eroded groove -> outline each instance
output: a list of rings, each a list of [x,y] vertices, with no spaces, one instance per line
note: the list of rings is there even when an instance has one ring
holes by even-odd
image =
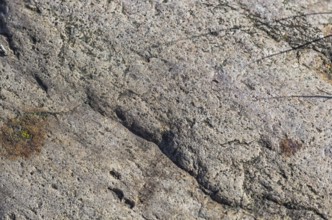
[[[127,113],[118,107],[115,111],[115,114],[118,118],[121,124],[125,127],[132,133],[137,136],[149,142],[156,144],[162,153],[169,159],[178,167],[183,170],[187,173],[194,178],[199,185],[203,193],[210,197],[211,199],[219,204],[230,207],[234,208],[238,207],[230,201],[217,195],[218,189],[214,190],[205,184],[201,174],[197,174],[197,172],[190,171],[181,165],[180,161],[181,157],[181,152],[177,151],[176,137],[176,133],[172,131],[166,131],[161,134],[161,140],[156,137],[160,136],[160,135],[152,133],[142,126],[136,121],[128,116]]]
[[[152,142],[158,145],[159,145],[159,142],[157,137],[158,136],[153,133],[149,131],[138,123],[135,119],[132,118],[127,116],[125,111],[119,107],[115,109],[115,114],[119,120],[122,125],[127,128],[130,132],[139,137],[147,141]]]
[[[302,205],[295,204],[291,202],[278,201],[275,197],[274,199],[271,195],[266,195],[262,198],[268,201],[272,202],[280,206],[282,206],[289,210],[307,211],[313,212],[314,213],[322,219],[327,220],[328,220],[328,216],[327,218],[323,213],[320,212],[316,209],[312,207],[306,207]]]
[[[140,125],[140,123],[129,117],[126,112],[120,108],[115,109],[115,114],[123,126],[127,128],[130,132],[139,137],[147,141],[152,142],[157,145],[163,154],[168,158],[178,167],[186,172],[194,178],[199,185],[202,192],[208,196],[214,201],[223,206],[226,206],[232,208],[240,208],[244,210],[249,210],[240,204],[235,204],[231,201],[218,195],[219,189],[211,188],[208,183],[204,180],[204,167],[202,172],[193,172],[183,167],[179,161],[181,160],[181,153],[177,149],[176,137],[176,133],[172,131],[167,131],[161,134],[161,140],[158,140],[157,135]],[[314,213],[322,219],[327,220],[327,217],[316,209],[311,207],[306,207],[292,203],[282,202],[272,199],[269,197],[264,198],[265,200],[269,200],[273,202],[290,210],[297,210],[310,211]]]
[[[174,142],[175,135],[172,131],[168,131],[163,133],[161,142],[158,145],[158,146],[163,153],[174,162],[174,159],[176,155],[175,140]]]
[[[108,191],[109,190],[115,194],[119,200],[119,201],[124,203],[125,205],[131,209],[133,209],[135,206],[135,202],[132,200],[126,197],[125,196],[124,192],[120,189],[118,188],[108,187]]]
[[[108,187],[108,189],[114,193],[118,198],[121,202],[122,201],[124,197],[124,195],[123,191],[117,188]]]
[[[153,133],[150,132],[146,129],[141,126],[136,122],[135,121],[127,127],[132,133],[150,142],[158,143],[156,142],[158,142],[155,137]]]
[[[94,92],[89,89],[87,89],[86,94],[86,104],[88,104],[92,110],[96,111],[97,112],[103,116],[106,116],[107,118],[107,113],[105,109],[105,108],[109,107],[107,103],[102,101]]]
[[[34,78],[39,86],[43,91],[47,93],[48,91],[48,86],[38,75],[34,75]]]

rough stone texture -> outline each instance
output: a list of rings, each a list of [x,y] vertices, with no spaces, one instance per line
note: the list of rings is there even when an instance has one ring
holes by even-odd
[[[238,0],[234,1],[152,0],[146,1],[124,0],[72,1],[58,0],[0,0],[0,126],[7,126],[11,119],[30,114],[36,115],[49,124],[44,132],[47,136],[40,153],[36,152],[27,157],[9,158],[0,150],[0,219],[332,219],[332,98],[326,93],[332,93],[331,34],[332,1],[302,1],[298,0],[254,1]],[[22,132],[22,128],[13,126],[11,132]]]

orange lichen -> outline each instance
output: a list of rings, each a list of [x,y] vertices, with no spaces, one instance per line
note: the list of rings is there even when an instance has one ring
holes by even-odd
[[[23,116],[8,120],[0,129],[0,156],[4,156],[10,159],[14,159],[18,157],[22,157],[27,158],[36,153],[40,152],[45,140],[46,134],[46,118],[44,118],[35,114],[25,114]]]

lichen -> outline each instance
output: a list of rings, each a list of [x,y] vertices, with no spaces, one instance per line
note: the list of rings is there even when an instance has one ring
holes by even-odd
[[[283,154],[288,157],[292,156],[297,152],[303,147],[302,143],[296,140],[292,140],[292,139],[285,137],[287,138],[282,139],[279,144],[280,149],[282,154]]]
[[[47,121],[45,117],[41,117],[36,114],[27,113],[22,116],[16,118],[10,119],[0,128],[0,156],[3,156],[7,158],[14,159],[20,157],[28,158],[32,155],[40,152],[45,140],[46,132],[46,127]]]
[[[29,132],[30,131],[25,130],[22,130],[21,133],[21,137],[25,139],[29,140],[33,137],[32,136]]]

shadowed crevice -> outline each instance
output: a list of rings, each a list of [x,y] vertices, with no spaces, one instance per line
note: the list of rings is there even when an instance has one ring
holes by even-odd
[[[119,120],[122,125],[127,128],[130,132],[139,137],[149,142],[156,144],[162,153],[169,159],[178,167],[186,172],[196,180],[200,187],[203,193],[210,197],[214,201],[222,205],[230,207],[239,207],[236,205],[232,204],[232,202],[224,198],[221,198],[218,194],[218,189],[212,189],[209,184],[204,178],[204,168],[200,168],[201,172],[189,170],[183,165],[182,161],[184,157],[181,151],[178,150],[178,145],[176,141],[177,136],[175,132],[170,130],[164,132],[160,134],[156,134],[144,127],[137,121],[132,117],[129,116],[128,113],[119,107],[115,109],[115,114]],[[161,139],[156,137],[160,137],[161,135]],[[202,167],[204,166],[200,164]]]
[[[20,58],[20,54],[19,49],[14,41],[12,32],[10,30],[8,27],[7,22],[7,18],[9,10],[8,8],[7,1],[3,0],[0,0],[0,35],[4,36],[6,39],[8,43],[9,47],[17,58]]]
[[[136,205],[134,201],[126,197],[125,196],[124,192],[120,189],[118,188],[108,187],[108,191],[109,190],[115,194],[119,200],[119,201],[124,203],[128,208],[133,209],[135,206]]]
[[[48,89],[48,85],[37,75],[34,75],[34,78],[39,86],[43,91],[47,93],[49,88]]]

